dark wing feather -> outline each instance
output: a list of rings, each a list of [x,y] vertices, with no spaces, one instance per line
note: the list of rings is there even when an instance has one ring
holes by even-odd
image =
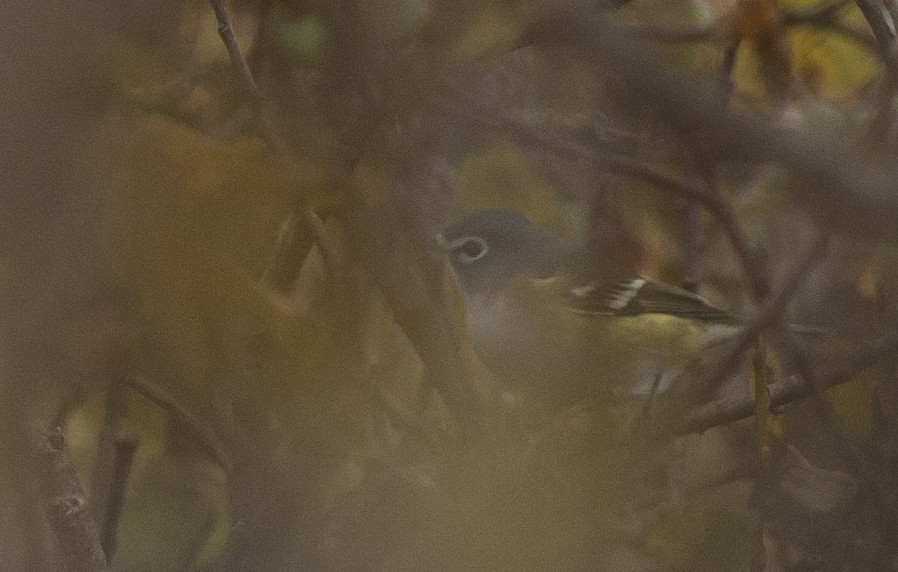
[[[731,315],[710,305],[703,298],[690,292],[649,279],[629,274],[620,270],[610,273],[610,279],[604,280],[582,276],[567,283],[567,304],[580,312],[608,315],[630,316],[649,313],[673,315],[703,321],[732,323],[736,321]]]
[[[645,279],[646,283],[641,286],[636,294],[622,312],[667,314],[686,317],[699,320],[717,322],[734,322],[734,318],[727,313],[710,305],[701,297],[690,292],[658,282]]]

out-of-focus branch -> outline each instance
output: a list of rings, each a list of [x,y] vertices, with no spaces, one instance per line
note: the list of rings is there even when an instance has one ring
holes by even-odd
[[[239,78],[244,89],[248,93],[255,118],[258,133],[268,146],[291,171],[294,175],[298,175],[300,169],[294,157],[283,140],[275,132],[269,122],[266,112],[269,107],[266,99],[256,83],[245,57],[239,48],[229,14],[222,0],[210,0],[210,4],[214,11],[219,25],[218,32],[227,50],[233,67]],[[285,291],[293,284],[301,262],[311,246],[309,227],[312,215],[317,216],[304,206],[298,206],[285,223],[286,229],[279,237],[271,263],[267,268],[262,280],[269,283],[281,292]]]
[[[480,398],[469,375],[456,338],[437,300],[432,297],[422,268],[408,261],[420,259],[419,245],[412,244],[406,234],[384,204],[371,204],[358,207],[351,213],[350,226],[353,230],[352,238],[359,257],[359,261],[378,284],[387,300],[396,321],[406,334],[425,366],[431,381],[460,425],[464,440],[475,440],[483,436],[483,422]]]
[[[43,466],[46,490],[50,500],[47,513],[49,522],[60,544],[66,568],[69,572],[100,572],[108,569],[107,560],[102,548],[98,531],[90,512],[86,498],[72,461],[62,432],[58,428],[35,435],[35,446]]]
[[[811,26],[827,30],[851,39],[871,49],[876,49],[876,38],[866,30],[845,23],[839,20],[838,15],[839,11],[851,2],[847,0],[836,0],[810,9],[783,9],[779,11],[783,26]],[[725,21],[717,21],[709,24],[691,25],[676,27],[661,26],[653,24],[629,24],[628,29],[660,42],[671,43],[690,43],[705,42],[711,40],[725,24]]]
[[[322,260],[327,270],[333,275],[338,275],[343,272],[342,264],[337,247],[327,230],[322,220],[311,208],[305,211],[306,224],[312,229],[318,246],[320,251]]]
[[[285,217],[275,240],[275,246],[261,274],[260,282],[280,294],[285,294],[291,291],[304,259],[313,244],[312,232],[305,220],[301,220],[305,212],[301,209],[296,209]]]
[[[232,458],[227,448],[210,425],[197,417],[163,388],[142,377],[132,375],[123,377],[121,382],[143,395],[164,409],[175,418],[178,423],[193,434],[204,451],[218,463],[230,481],[233,476],[234,466]]]
[[[886,137],[894,120],[894,97],[898,83],[898,51],[894,29],[897,11],[893,0],[887,0],[881,5],[873,0],[855,0],[856,4],[862,13],[874,35],[879,53],[887,72],[879,88],[878,106],[870,122],[866,136],[868,142],[884,147]],[[883,8],[887,9],[889,22]]]
[[[878,2],[874,0],[854,0],[856,4],[866,20],[876,40],[877,46],[880,52],[887,58],[895,39],[895,33],[886,20],[882,5]]]
[[[648,24],[640,23],[628,25],[628,29],[635,33],[641,34],[660,42],[681,43],[694,43],[707,41],[713,36],[720,23],[716,22],[711,24],[705,24],[687,25],[676,27],[661,26],[654,24]]]
[[[686,238],[684,248],[684,277],[681,285],[686,291],[696,292],[701,282],[703,270],[702,258],[704,243],[704,234],[702,226],[700,205],[696,201],[691,201],[686,204],[685,219]]]
[[[137,436],[131,432],[122,430],[116,435],[114,440],[115,462],[112,473],[112,477],[106,501],[101,533],[102,547],[109,560],[112,560],[117,548],[118,528],[125,502],[125,496],[134,458],[139,442]]]
[[[434,450],[438,450],[439,444],[434,438],[426,425],[417,417],[406,411],[389,396],[383,390],[383,389],[375,384],[371,384],[369,388],[371,397],[379,408],[398,429],[402,430],[426,444]]]
[[[229,15],[223,4],[222,0],[209,0],[219,25],[218,32],[228,52],[232,65],[238,73],[241,83],[252,99],[258,113],[260,109],[262,98],[248,64],[239,47],[231,22]]]
[[[447,103],[447,110],[473,120],[479,125],[510,136],[523,143],[545,149],[567,159],[590,162],[615,173],[635,178],[653,185],[660,190],[677,194],[688,202],[698,203],[712,214],[724,231],[741,262],[755,298],[760,300],[769,290],[768,274],[757,252],[741,229],[731,208],[701,181],[678,176],[662,168],[643,163],[618,155],[603,153],[593,147],[560,137],[554,136],[539,125],[532,124],[503,110],[487,105],[451,86],[447,86],[451,99],[461,105],[453,106]]]
[[[425,285],[409,276],[407,280],[396,280],[396,272],[403,272],[404,277],[411,274],[407,263],[392,265],[388,258],[395,255],[395,249],[388,245],[379,244],[384,248],[371,249],[381,242],[382,227],[389,220],[373,221],[370,212],[360,216],[365,220],[357,230],[357,241],[362,244],[366,254],[363,261],[385,295],[399,324],[412,342],[420,356],[437,381],[436,386],[454,414],[469,433],[473,430],[478,409],[475,393],[468,378],[462,373],[462,364],[458,353],[449,349],[457,346],[444,321],[435,319],[443,314],[436,310],[434,301],[430,299]],[[296,167],[289,151],[266,125],[264,114],[265,100],[252,78],[250,71],[234,39],[229,17],[220,0],[210,0],[219,22],[219,30],[231,56],[232,64],[244,78],[244,83],[253,95],[254,104],[259,111],[260,131],[267,144],[292,167]],[[330,246],[322,238],[316,215],[300,208],[293,218],[294,231],[304,222],[319,240],[324,253]],[[368,118],[362,130],[364,138],[370,134],[377,122]],[[354,155],[348,163],[347,173],[358,170],[359,157]],[[365,151],[365,141],[358,141],[354,147],[359,156]],[[278,250],[298,248],[296,239],[289,244],[279,245]],[[275,260],[296,260],[296,255],[278,255]],[[289,274],[290,269],[273,268],[272,273]],[[298,232],[291,232],[288,236],[294,239]],[[358,211],[371,210],[366,206],[362,206]],[[387,231],[388,238],[395,238],[391,231]],[[280,279],[279,283],[293,282]],[[370,115],[377,117],[376,109]],[[351,38],[355,50],[355,38]]]
[[[755,411],[755,402],[753,398],[725,398],[695,408],[685,415],[681,424],[676,428],[675,433],[680,435],[699,432],[753,416]],[[818,380],[821,390],[853,380],[861,372],[898,351],[898,330],[861,347],[847,363],[819,375]],[[777,408],[807,397],[810,389],[794,376],[770,385],[771,399],[771,407]]]
[[[792,338],[790,333],[782,331],[778,345],[780,353],[801,378],[810,398],[811,403],[823,426],[840,446],[844,456],[863,481],[873,498],[884,532],[890,539],[893,546],[898,538],[898,511],[893,494],[884,484],[880,476],[875,469],[868,455],[857,441],[844,426],[840,417],[824,394],[823,385],[807,358]]]
[[[128,396],[126,387],[118,383],[111,383],[107,389],[105,407],[104,424],[97,439],[97,452],[90,484],[90,498],[92,511],[97,522],[102,523],[106,514],[107,500],[112,492],[115,468],[118,461],[117,456],[116,439],[122,429],[122,424],[128,413]]]
[[[696,200],[688,200],[686,207],[685,227],[686,231],[683,288],[689,291],[696,292],[702,280],[704,235],[703,231],[701,205]],[[721,90],[727,98],[731,98],[734,85],[732,78],[732,73],[741,39],[737,36],[724,51],[722,64],[718,73],[718,80]],[[715,166],[703,160],[704,153],[699,150],[701,146],[694,146],[693,151],[701,177],[709,188],[715,188],[716,174]],[[734,243],[743,241],[742,233],[737,228],[735,234],[737,238],[730,240]],[[727,232],[732,237],[734,233]],[[718,192],[713,194],[718,197]]]
[[[716,150],[719,159],[736,159],[749,162],[770,162],[782,165],[805,177],[806,183],[795,185],[794,194],[807,210],[841,231],[863,236],[896,239],[894,221],[898,219],[898,198],[893,191],[898,169],[891,167],[876,168],[862,166],[848,154],[841,143],[774,123],[758,115],[736,110],[728,110],[719,91],[686,81],[667,67],[638,36],[609,21],[605,17],[582,9],[562,18],[537,23],[521,38],[524,44],[574,44],[595,65],[610,73],[617,85],[635,99],[655,108],[663,120],[684,137],[699,131],[705,139],[707,148]]]
[[[713,370],[696,379],[694,374],[688,367],[684,373],[686,379],[674,381],[671,389],[660,397],[659,404],[652,409],[649,430],[650,435],[666,435],[672,425],[677,425],[684,408],[690,404],[706,400],[711,392],[736,370],[745,351],[753,345],[761,333],[779,321],[788,303],[823,253],[827,243],[824,239],[818,239],[815,244],[799,263],[795,265],[784,279],[781,286],[770,298],[762,310],[752,322],[745,326],[732,343],[727,348],[727,353],[715,364]]]

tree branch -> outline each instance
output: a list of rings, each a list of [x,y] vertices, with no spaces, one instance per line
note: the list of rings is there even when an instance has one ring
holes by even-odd
[[[35,436],[35,446],[43,466],[45,488],[50,500],[47,513],[49,523],[60,543],[66,568],[70,572],[100,572],[108,569],[107,560],[102,548],[98,531],[89,509],[88,503],[74,467],[62,432],[58,428],[50,431],[40,432]]]
[[[716,363],[710,372],[697,378],[688,365],[679,378],[672,383],[671,389],[659,396],[659,404],[652,407],[649,419],[649,436],[666,435],[671,427],[678,425],[683,409],[690,404],[706,400],[711,392],[733,373],[738,366],[744,353],[754,344],[761,333],[779,321],[788,303],[807,275],[824,252],[827,241],[821,238],[817,240],[813,247],[790,271],[784,279],[780,288],[771,297],[757,317],[744,327],[728,348],[726,355]],[[700,355],[695,363],[701,363]]]
[[[849,155],[843,145],[833,140],[774,123],[763,117],[738,110],[728,110],[720,91],[684,80],[668,68],[638,36],[587,10],[578,10],[566,17],[537,23],[522,38],[522,43],[578,45],[591,62],[612,75],[618,85],[633,98],[655,108],[663,120],[684,138],[698,132],[702,133],[707,148],[716,150],[720,159],[734,159],[751,162],[769,162],[786,166],[807,179],[806,184],[796,185],[793,193],[806,209],[842,232],[896,240],[894,221],[898,219],[898,198],[893,191],[894,181],[898,179],[898,169],[892,166],[866,167]]]
[[[755,410],[755,400],[751,398],[724,398],[695,408],[685,415],[683,421],[675,430],[675,434],[680,435],[702,432],[708,429],[754,416]],[[824,389],[850,381],[863,371],[898,352],[898,330],[861,347],[848,363],[820,375],[819,386]],[[771,399],[771,407],[775,409],[807,397],[810,389],[794,376],[770,385]]]
[[[104,516],[101,533],[103,550],[111,561],[117,549],[118,533],[118,528],[125,502],[125,498],[134,458],[139,442],[137,436],[129,431],[120,431],[115,437],[114,441],[115,459],[110,486],[106,500]]]
[[[487,105],[452,86],[447,84],[446,89],[457,104],[445,103],[447,111],[468,119],[473,119],[480,126],[506,134],[523,143],[546,149],[566,159],[589,162],[612,172],[644,181],[663,191],[674,193],[688,202],[695,202],[710,212],[720,225],[741,262],[745,276],[749,283],[754,298],[758,300],[767,294],[769,287],[767,270],[761,262],[759,254],[742,231],[731,208],[703,182],[676,175],[662,168],[643,163],[618,155],[601,152],[594,147],[553,135],[541,126],[530,123],[503,110]]]
[[[122,377],[120,381],[146,397],[164,409],[172,415],[179,424],[193,434],[204,451],[219,464],[229,481],[233,479],[234,465],[231,455],[227,448],[210,425],[196,416],[163,388],[142,377],[132,375]]]
[[[116,439],[122,430],[122,424],[128,413],[128,395],[126,386],[116,383],[111,383],[106,392],[104,424],[97,438],[97,451],[90,483],[90,499],[94,517],[98,522],[102,523],[107,513],[107,502],[114,484],[115,465],[120,461],[117,457]]]
[[[895,498],[877,473],[868,455],[857,441],[844,426],[840,417],[824,394],[822,384],[807,358],[787,332],[783,332],[779,346],[783,355],[802,379],[817,415],[821,420],[823,426],[840,446],[845,458],[865,484],[872,497],[885,534],[889,537],[893,546],[898,538],[898,508],[895,503]]]
[[[261,95],[248,64],[239,47],[230,17],[221,0],[209,0],[219,25],[218,32],[228,52],[232,64],[237,72],[243,87],[251,97],[257,113],[261,111]]]

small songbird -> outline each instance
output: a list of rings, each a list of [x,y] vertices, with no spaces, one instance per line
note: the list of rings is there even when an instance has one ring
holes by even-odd
[[[575,246],[516,212],[489,210],[472,214],[449,226],[436,240],[447,253],[464,301],[468,328],[475,349],[487,367],[503,381],[551,404],[568,404],[588,396],[615,395],[644,395],[663,387],[711,341],[736,334],[738,321],[693,293],[626,271],[612,261]]]

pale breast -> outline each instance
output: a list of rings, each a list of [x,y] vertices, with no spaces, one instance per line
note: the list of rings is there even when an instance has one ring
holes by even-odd
[[[572,311],[564,305],[543,300],[505,294],[490,298],[467,300],[468,326],[475,348],[486,366],[512,387],[520,387],[540,398],[555,402],[569,402],[591,395],[614,393],[645,394],[656,389],[663,390],[681,366],[698,352],[709,339],[704,327],[689,320],[656,314],[621,317],[588,315]]]

